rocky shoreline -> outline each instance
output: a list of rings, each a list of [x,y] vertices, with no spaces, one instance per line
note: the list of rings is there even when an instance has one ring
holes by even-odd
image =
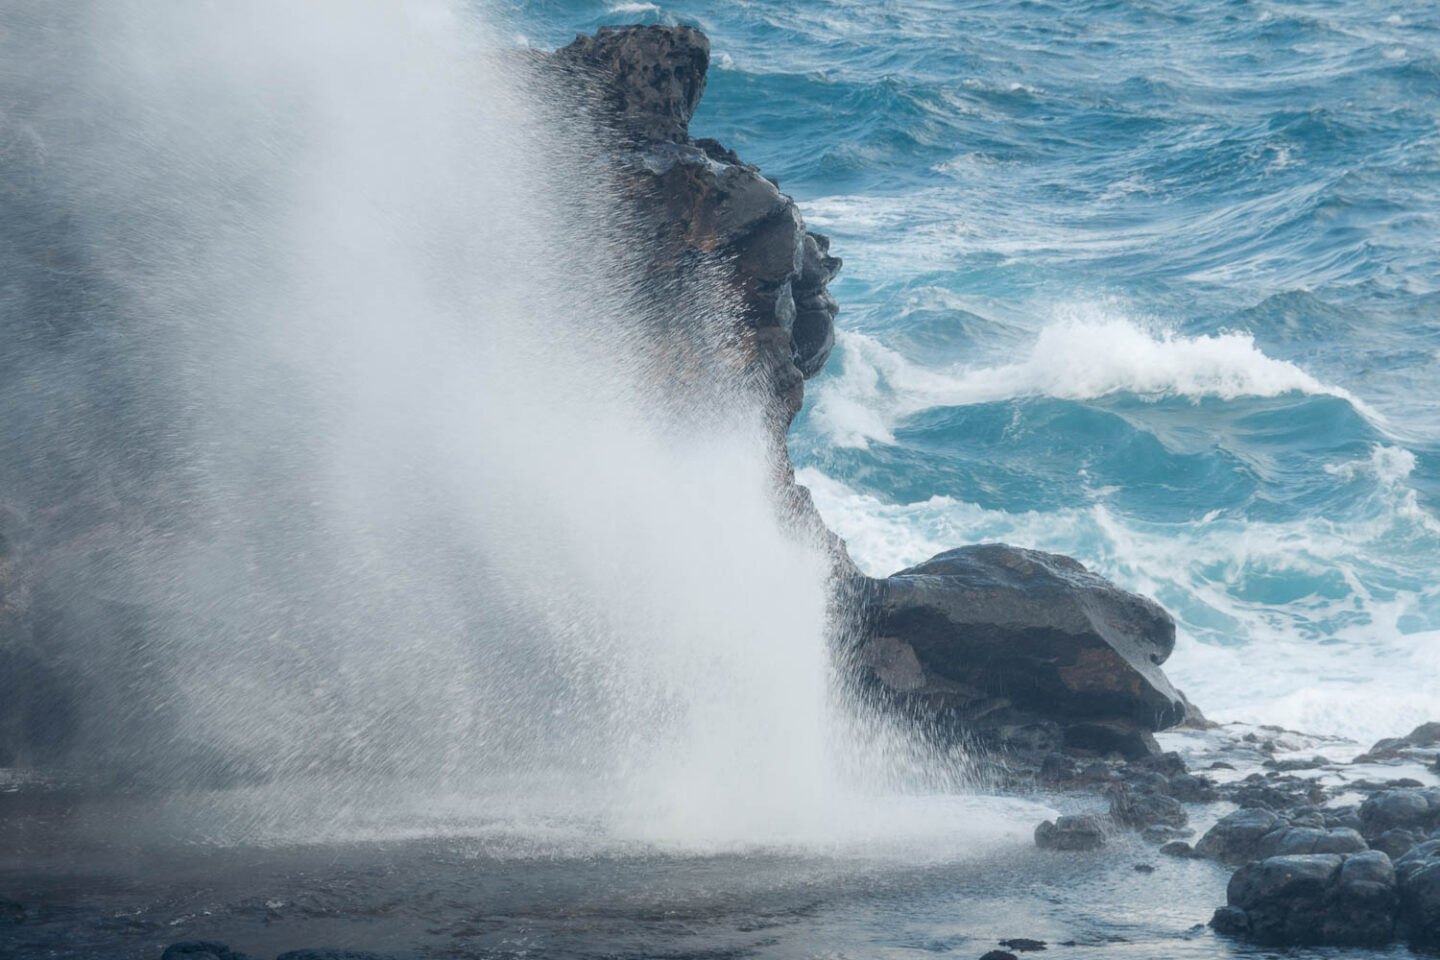
[[[825,236],[808,229],[797,205],[758,169],[715,140],[691,138],[688,125],[704,91],[710,44],[691,27],[610,27],[537,60],[543,70],[590,91],[636,207],[653,229],[652,267],[658,282],[700,260],[724,264],[726,288],[738,306],[735,341],[740,362],[768,401],[777,503],[788,524],[829,551],[838,617],[861,627],[836,632],[836,655],[869,701],[934,737],[973,748],[989,786],[1010,793],[1068,796],[1087,809],[1036,825],[1035,846],[1062,856],[1098,856],[1119,833],[1134,832],[1161,858],[1206,859],[1237,868],[1211,924],[1216,932],[1268,945],[1383,945],[1402,938],[1418,948],[1440,947],[1440,726],[1430,723],[1347,758],[1348,747],[1287,731],[1214,725],[1172,686],[1162,669],[1175,644],[1175,623],[1158,604],[1115,587],[1071,558],[999,544],[960,546],[883,579],[864,577],[796,481],[784,437],[803,400],[804,381],[822,372],[833,345],[837,304],[827,287],[842,266]],[[50,616],[31,600],[41,544],[33,523],[7,522],[0,541],[0,765],[42,767],[64,748],[63,681],[36,660],[34,630]],[[185,941],[166,949],[163,960],[244,960],[244,955],[212,941]],[[315,950],[283,953],[278,960],[361,960],[382,954]],[[0,925],[25,923],[26,903],[2,900]],[[999,944],[1018,953],[1045,947],[1040,941],[1014,940]],[[989,960],[1015,956],[995,950]]]

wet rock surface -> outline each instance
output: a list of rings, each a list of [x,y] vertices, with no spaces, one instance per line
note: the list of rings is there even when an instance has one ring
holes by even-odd
[[[1354,763],[1367,763],[1406,759],[1412,759],[1433,764],[1440,760],[1440,721],[1423,723],[1403,737],[1388,738],[1378,741],[1365,753],[1355,758]]]
[[[630,195],[650,217],[656,274],[707,259],[724,264],[727,283],[742,311],[745,342],[755,369],[766,378],[775,397],[781,436],[802,403],[804,379],[820,373],[834,343],[833,321],[839,306],[826,289],[842,265],[829,251],[829,238],[808,230],[796,204],[757,168],[711,138],[691,139],[688,126],[703,93],[710,59],[709,39],[699,30],[685,26],[642,25],[603,28],[594,36],[582,36],[550,56],[551,63],[581,87],[599,92],[598,118],[622,135],[616,148],[626,166]]]
[[[709,39],[690,26],[635,25],[606,27],[544,57],[543,64],[572,88],[595,97],[589,117],[612,132],[611,149],[624,172],[623,189],[647,227],[648,272],[660,288],[705,273],[735,306],[734,340],[747,376],[768,399],[772,455],[784,515],[793,527],[827,549],[837,579],[860,578],[841,540],[823,524],[806,489],[796,484],[785,438],[789,426],[803,404],[804,381],[822,372],[834,344],[834,321],[840,306],[827,290],[843,263],[831,253],[829,237],[809,230],[796,204],[774,181],[713,138],[691,138],[688,126],[704,92],[710,60]]]
[[[1250,862],[1232,877],[1227,889],[1227,906],[1217,911],[1211,923],[1218,932],[1242,935],[1259,943],[1281,945],[1381,945],[1392,940],[1399,901],[1395,871],[1388,857],[1376,850],[1346,856],[1336,854],[1280,856]]]
[[[1151,733],[1179,723],[1185,716],[1185,702],[1159,669],[1174,647],[1174,621],[1155,603],[1121,590],[1070,558],[997,543],[954,549],[876,583],[871,604],[872,634],[857,654],[861,670],[879,688],[913,712],[956,727],[999,749],[1052,755],[1062,749],[1137,759],[1160,753]],[[1056,759],[1045,775],[1057,781],[1078,776],[1065,759]]]
[[[1034,835],[1035,845],[1041,849],[1067,851],[1098,850],[1106,845],[1106,828],[1098,817],[1086,815],[1069,816],[1061,816],[1054,821],[1044,821],[1036,827]]]
[[[1323,827],[1323,817],[1312,817],[1307,825],[1305,815],[1297,811],[1289,816],[1261,808],[1248,808],[1239,810],[1221,819],[1196,844],[1196,854],[1226,862],[1236,863],[1277,856],[1309,854],[1343,854],[1364,851],[1369,847],[1365,840],[1356,830],[1346,827]]]
[[[1427,948],[1440,947],[1440,837],[1415,846],[1396,860],[1395,866],[1400,892],[1400,918],[1406,934],[1414,944]]]

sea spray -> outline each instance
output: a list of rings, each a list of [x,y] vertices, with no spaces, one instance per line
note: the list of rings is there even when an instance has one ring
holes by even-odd
[[[49,88],[25,91],[13,123],[44,147],[25,173],[36,202],[62,211],[93,307],[6,320],[25,388],[8,391],[3,446],[11,463],[42,462],[65,483],[15,476],[21,514],[62,519],[41,587],[63,616],[35,642],[73,689],[71,763],[160,789],[221,787],[230,836],[250,839],[433,828],[439,815],[528,825],[581,821],[617,838],[685,844],[770,843],[863,831],[864,800],[919,755],[882,724],[853,714],[829,662],[825,556],[777,523],[763,402],[727,361],[732,309],[702,263],[681,281],[655,286],[601,137],[577,121],[585,107],[518,51],[506,51],[460,4],[336,3],[35,5],[11,15],[34,59]],[[48,238],[30,235],[25,250],[41,262]]]

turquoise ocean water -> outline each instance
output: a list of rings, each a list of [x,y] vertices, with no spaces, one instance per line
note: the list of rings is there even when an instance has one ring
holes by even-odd
[[[842,304],[837,349],[791,433],[792,453],[822,512],[868,572],[882,576],[952,545],[994,539],[1071,554],[1125,586],[1159,598],[1181,625],[1170,674],[1214,718],[1258,721],[1370,740],[1440,716],[1440,7],[1432,3],[1088,0],[699,2],[666,4],[532,0],[504,6],[515,42],[550,48],[608,22],[692,22],[711,35],[714,65],[692,133],[717,138],[779,180],[847,264],[832,290]]]

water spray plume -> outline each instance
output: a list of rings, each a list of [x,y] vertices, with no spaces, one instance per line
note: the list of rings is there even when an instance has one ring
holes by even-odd
[[[885,786],[912,751],[878,721],[861,719],[834,676],[827,639],[826,557],[778,519],[763,400],[731,359],[735,309],[707,263],[661,285],[647,267],[644,225],[624,198],[599,129],[578,121],[585,104],[457,3],[35,4],[9,16],[45,84],[16,89],[8,125],[48,146],[29,160],[29,201],[62,217],[95,301],[41,338],[10,316],[6,369],[26,373],[5,387],[5,480],[47,511],[104,510],[116,518],[98,538],[61,552],[45,577],[70,622],[49,651],[84,683],[74,759],[167,788],[230,787],[232,823],[245,835],[344,829],[347,819],[398,810],[461,817],[583,818],[622,839],[684,844],[782,842],[852,827],[858,798]]]

